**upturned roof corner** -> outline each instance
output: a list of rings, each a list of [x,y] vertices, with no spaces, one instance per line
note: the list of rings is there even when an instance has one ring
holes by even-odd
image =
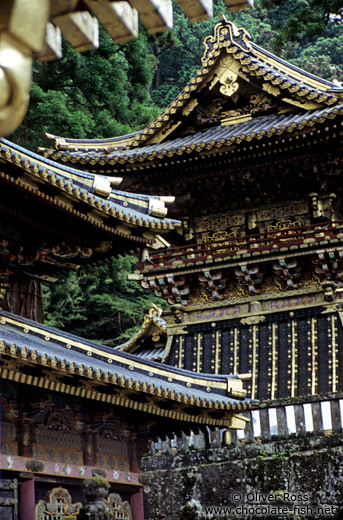
[[[206,132],[210,132],[210,144],[218,145],[218,141],[212,134],[221,128],[225,134],[226,129],[221,127],[232,126],[232,137],[250,138],[251,130],[254,135],[255,119],[260,118],[262,132],[271,122],[272,128],[277,127],[280,119],[280,126],[284,128],[284,120],[289,115],[293,129],[295,120],[305,119],[301,124],[312,119],[312,115],[322,117],[332,116],[336,108],[341,109],[343,90],[333,83],[315,76],[281,59],[255,44],[246,29],[237,27],[234,23],[224,19],[215,26],[213,34],[206,37],[204,41],[205,49],[202,60],[202,66],[182,91],[151,124],[137,133],[109,139],[93,140],[83,140],[69,139],[48,135],[53,140],[52,149],[43,150],[46,156],[68,163],[81,164],[89,164],[96,168],[101,164],[109,165],[142,162],[191,151],[198,150],[197,142],[207,149]],[[219,135],[219,145],[228,140],[224,135]],[[246,130],[242,124],[251,120]],[[262,116],[268,116],[264,124]]]

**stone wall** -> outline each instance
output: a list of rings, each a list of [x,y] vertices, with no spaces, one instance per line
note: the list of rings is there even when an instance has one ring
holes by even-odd
[[[235,445],[213,448],[183,449],[177,445],[168,453],[164,453],[160,450],[155,454],[144,457],[142,461],[142,483],[144,483],[145,520],[174,520],[204,518],[258,518],[249,514],[252,510],[237,510],[240,515],[213,513],[211,517],[205,515],[205,506],[226,506],[230,505],[261,506],[261,502],[265,502],[265,494],[271,493],[272,497],[267,499],[271,507],[276,505],[292,507],[296,504],[303,507],[307,506],[307,510],[294,510],[296,514],[285,516],[274,515],[274,518],[343,518],[343,434],[339,432],[328,435],[310,435],[266,442],[257,441],[249,445]],[[336,510],[320,510],[315,514],[314,506],[320,504],[324,507],[337,506]],[[297,502],[293,502],[294,494],[298,495]]]

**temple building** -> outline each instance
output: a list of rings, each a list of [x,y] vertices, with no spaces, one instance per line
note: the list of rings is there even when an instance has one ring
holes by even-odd
[[[164,366],[217,375],[247,373],[252,375],[247,387],[249,396],[262,400],[339,392],[343,389],[342,318],[343,237],[342,230],[342,190],[340,179],[342,166],[343,88],[305,72],[254,44],[246,30],[224,20],[215,27],[214,35],[206,38],[202,67],[178,96],[147,128],[138,133],[105,141],[77,140],[51,136],[52,146],[44,151],[45,157],[101,175],[123,176],[123,189],[139,193],[143,187],[147,193],[162,196],[175,195],[176,199],[170,210],[169,216],[183,222],[168,235],[169,246],[141,249],[139,273],[133,275],[145,288],[166,299],[171,307],[165,317],[168,325],[163,352],[159,344],[156,356]],[[151,356],[151,350],[138,343],[121,348],[142,357]]]
[[[103,470],[112,487],[109,497],[118,518],[143,520],[142,484],[139,479],[139,459],[148,439],[190,432],[208,434],[211,428],[244,430],[248,412],[259,401],[338,394],[342,389],[343,252],[341,167],[342,163],[343,89],[291,65],[253,43],[247,31],[224,19],[206,39],[202,68],[178,96],[145,130],[125,136],[98,140],[79,140],[49,135],[52,145],[37,155],[3,139],[0,143],[1,298],[0,331],[2,394],[1,496],[0,514],[7,519],[44,520],[79,513],[81,497],[80,482],[95,470]],[[139,249],[139,271],[132,275],[143,287],[167,300],[171,309],[163,314],[152,305],[137,336],[113,349],[44,325],[40,281],[57,282],[59,273],[135,248]]]
[[[44,325],[41,283],[58,283],[59,274],[67,269],[77,270],[84,265],[136,248],[158,247],[166,242],[163,235],[180,227],[180,221],[168,218],[166,204],[172,202],[172,198],[129,193],[118,189],[122,179],[84,172],[49,160],[2,139],[0,143],[1,182],[0,223],[0,284],[1,466],[0,517],[5,520],[58,520],[79,513],[82,499],[81,481],[100,471],[112,486],[108,499],[114,509],[114,519],[144,520],[142,485],[139,480],[139,461],[142,452],[150,439],[202,431],[208,436],[211,430],[218,427],[225,430],[244,428],[247,421],[246,412],[253,404],[243,386],[244,376],[205,375],[161,364],[152,356],[150,360],[131,353],[138,346],[147,350],[164,345],[167,327],[159,309],[152,305],[139,332],[126,344],[114,349]]]

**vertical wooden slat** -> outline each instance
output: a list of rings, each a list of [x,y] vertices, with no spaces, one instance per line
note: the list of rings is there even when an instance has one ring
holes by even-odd
[[[297,395],[298,383],[298,343],[297,339],[298,335],[297,330],[297,325],[296,321],[292,320],[291,325],[291,397],[295,397]]]
[[[339,400],[335,399],[337,400],[332,400],[330,403],[331,408],[332,424],[332,428],[333,432],[337,432],[342,430],[341,423],[340,409]]]
[[[259,363],[258,354],[259,341],[258,334],[258,326],[254,325],[252,329],[252,384],[251,399],[255,399],[257,395],[258,370],[258,361]]]
[[[323,427],[321,411],[321,407],[320,402],[313,402],[312,405],[313,423],[314,429],[314,433],[319,433],[323,431]]]
[[[259,410],[260,414],[260,416],[261,436],[262,440],[270,440],[271,436],[270,431],[270,427],[268,409],[264,408]]]
[[[272,323],[272,363],[271,386],[271,399],[275,399],[277,395],[277,383],[278,365],[278,361],[277,340],[278,328],[276,323]]]
[[[304,411],[303,406],[302,404],[297,404],[295,405],[294,406],[295,417],[296,427],[296,434],[301,436],[306,434],[305,421]]]
[[[245,412],[241,415],[247,416],[249,420],[246,425],[244,431],[245,439],[245,443],[249,443],[247,444],[254,442],[254,438],[252,426],[252,417],[251,412]]]
[[[279,438],[283,438],[288,437],[288,432],[286,418],[285,412],[285,408],[283,407],[278,407],[276,410],[277,415],[278,435]]]
[[[221,447],[221,439],[220,430],[216,428],[216,429],[210,432],[210,447],[214,448],[219,447]]]

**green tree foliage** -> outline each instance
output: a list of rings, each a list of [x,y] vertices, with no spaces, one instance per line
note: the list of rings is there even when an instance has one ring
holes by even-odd
[[[215,5],[215,14],[222,13],[229,19],[234,21],[237,26],[247,28],[254,42],[281,57],[310,72],[326,79],[343,81],[343,34],[340,16],[342,1],[330,0],[256,0],[254,9],[232,13],[228,12],[222,0],[216,0]],[[201,66],[201,58],[203,51],[202,41],[211,32],[218,19],[216,18],[196,24],[191,24],[181,10],[175,8],[175,25],[173,32],[172,45],[162,45],[157,58],[158,83],[152,93],[153,101],[162,108],[172,101]]]
[[[69,272],[63,275],[57,284],[44,287],[46,323],[57,328],[112,346],[118,345],[133,336],[142,323],[144,316],[147,312],[152,301],[160,307],[165,307],[165,302],[144,290],[135,282],[127,281],[127,274],[137,268],[137,258],[133,255],[126,255],[111,259],[99,266],[91,266],[78,272]]]
[[[48,63],[35,62],[30,107],[24,122],[12,137],[17,143],[35,150],[41,144],[45,132],[76,138],[101,138],[122,135],[146,126],[157,114],[158,110],[151,101],[149,90],[154,73],[155,57],[149,50],[146,34],[142,30],[137,40],[120,46],[114,42],[105,31],[101,31],[100,49],[78,54],[68,43],[64,43],[64,58]]]

